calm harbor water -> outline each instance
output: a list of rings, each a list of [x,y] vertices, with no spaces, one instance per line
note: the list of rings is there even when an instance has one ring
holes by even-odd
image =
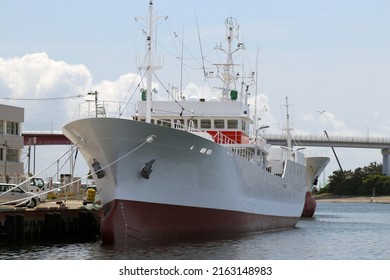
[[[390,204],[362,203],[335,203],[317,202],[317,211],[314,218],[300,220],[295,229],[270,233],[256,234],[225,239],[193,241],[172,243],[152,243],[132,244],[125,247],[103,247],[100,242],[43,246],[32,246],[25,248],[0,249],[0,259],[5,260],[15,259],[20,260],[32,259],[45,260],[106,260],[110,259],[145,260],[151,259],[182,260],[196,260],[225,259],[244,260],[248,259],[285,260],[390,260]]]

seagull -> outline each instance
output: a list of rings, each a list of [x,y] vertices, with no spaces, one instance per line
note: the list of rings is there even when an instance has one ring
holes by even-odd
[[[316,111],[320,114],[322,114],[327,111],[324,110],[322,111]]]

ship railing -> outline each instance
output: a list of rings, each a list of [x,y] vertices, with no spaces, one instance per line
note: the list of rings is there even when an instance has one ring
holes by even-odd
[[[259,164],[259,160],[255,155],[255,153],[246,147],[244,147],[240,144],[235,141],[231,138],[225,135],[221,132],[219,131],[213,138],[215,142],[224,145],[230,151],[240,156],[248,161],[258,164]]]
[[[115,118],[123,118],[121,117],[127,118],[132,117],[130,118],[135,118],[136,112],[136,104],[125,103],[118,101],[96,101],[90,100],[84,101],[86,102],[79,103],[73,115],[72,119],[91,118],[102,118],[106,117]]]
[[[153,124],[161,126],[168,127],[176,129],[181,130],[192,132],[198,132],[203,130],[198,130],[196,129],[192,126],[187,126],[183,124],[182,124],[180,120],[173,121],[173,122],[170,120],[166,120],[162,119],[152,118],[151,121]]]
[[[219,131],[211,138],[215,141],[213,142],[224,145],[229,151],[236,154],[249,161],[255,161],[255,153],[245,147],[243,147],[238,143],[229,137],[225,135],[220,131]],[[180,121],[176,122],[167,121],[160,119],[152,119],[152,122],[157,125],[174,128],[175,129],[182,130],[190,132],[199,133],[207,133],[207,131],[194,128],[194,126],[190,124],[189,126],[183,125]]]
[[[225,135],[220,131],[218,131],[213,137],[214,142],[220,144],[226,144],[239,145],[238,143],[231,138]]]
[[[236,145],[231,145],[227,144],[229,145],[223,145],[230,151],[238,155],[248,161],[255,163],[257,163],[257,160],[254,152],[245,147],[242,147],[240,144]]]

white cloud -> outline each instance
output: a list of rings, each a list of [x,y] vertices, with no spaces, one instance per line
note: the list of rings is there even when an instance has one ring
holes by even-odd
[[[206,100],[210,100],[212,98],[216,98],[214,97],[220,98],[220,91],[213,90],[209,85],[199,85],[194,82],[188,82],[188,84],[183,88],[182,93],[183,97],[188,100],[192,97],[205,98]],[[177,92],[180,92],[180,89],[176,89]]]
[[[37,129],[39,125],[48,127],[43,129],[47,129],[54,126],[61,126],[69,114],[69,110],[74,110],[75,102],[78,99],[70,98],[84,93],[86,89],[91,87],[92,81],[92,77],[87,67],[81,64],[77,65],[69,64],[63,61],[57,61],[49,58],[46,53],[35,53],[31,54],[27,54],[22,57],[17,57],[6,59],[0,57],[0,92],[1,102],[11,105],[25,108],[25,125],[32,130]],[[65,98],[58,100],[53,100],[53,98]]]
[[[299,115],[301,116],[304,129],[298,129],[295,134],[313,134],[317,133],[322,134],[324,130],[331,134],[341,136],[357,136],[362,135],[362,132],[356,129],[352,128],[347,124],[339,117],[335,114],[331,112],[325,111],[318,111],[314,114],[305,112],[303,112]]]
[[[7,59],[0,58],[0,78],[7,87],[8,92],[6,92],[7,96],[15,98],[34,98],[55,97],[60,95],[65,96],[71,94],[80,94],[79,90],[88,87],[92,81],[92,77],[87,68],[83,65],[72,65],[68,64],[63,61],[57,61],[50,59],[46,53],[36,53],[32,54],[27,54],[22,57],[18,57]],[[60,92],[60,90],[65,90],[65,92]]]
[[[140,84],[140,76],[130,73],[120,76],[118,79],[114,81],[103,80],[95,86],[95,90],[97,90],[100,94],[100,99],[103,100],[116,101],[123,100],[127,95],[129,99],[132,95],[134,100],[139,100],[140,94],[141,96],[140,90],[143,86],[138,87],[138,84]]]
[[[280,122],[275,118],[273,114],[273,110],[270,106],[268,96],[263,93],[259,93],[256,97],[253,93],[249,98],[248,103],[250,104],[250,108],[253,119],[257,119],[257,127],[265,126],[269,126],[265,132],[266,133],[281,133]]]
[[[347,124],[333,113],[329,112],[323,112],[319,117],[319,122],[322,126],[326,128],[327,131],[333,134],[347,136],[356,136],[361,135],[361,131],[360,133],[357,129],[349,128]]]

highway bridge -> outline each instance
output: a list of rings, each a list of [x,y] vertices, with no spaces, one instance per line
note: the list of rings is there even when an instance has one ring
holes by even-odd
[[[324,131],[324,136],[304,135],[294,135],[292,138],[292,145],[299,147],[307,147],[311,146],[320,147],[330,147],[333,149],[334,147],[349,148],[380,149],[383,157],[382,161],[383,165],[383,174],[390,176],[390,138],[384,137],[373,137],[351,136],[330,136]],[[274,145],[286,145],[287,143],[286,136],[281,134],[269,134],[263,136],[269,144]],[[335,154],[337,161],[338,161],[337,155]]]
[[[292,145],[296,147],[332,147],[353,148],[376,149],[380,149],[383,157],[383,173],[390,176],[390,138],[376,137],[348,136],[334,136],[325,134],[321,136],[309,135],[293,135],[292,140]],[[61,131],[26,131],[21,134],[24,136],[24,146],[33,145],[70,145],[71,141],[65,137]],[[286,136],[282,134],[266,134],[261,136],[266,139],[270,145],[286,145],[287,143]]]
[[[324,134],[323,136],[305,135],[294,135],[292,138],[292,145],[302,147],[314,146],[319,147],[331,147],[354,148],[384,149],[390,149],[390,138],[374,137],[350,136],[328,136],[328,137]],[[269,144],[276,145],[286,145],[287,141],[285,135],[279,134],[268,134],[263,136],[268,142]]]

